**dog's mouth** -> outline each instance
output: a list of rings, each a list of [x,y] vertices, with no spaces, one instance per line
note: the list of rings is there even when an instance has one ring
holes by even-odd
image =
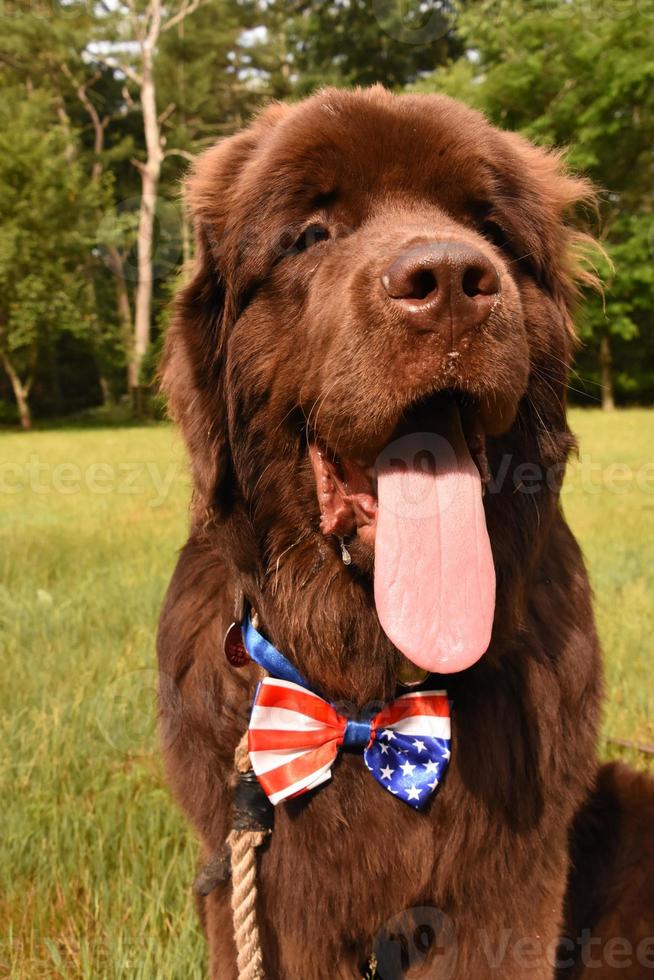
[[[482,499],[489,474],[486,452],[486,432],[497,429],[497,420],[489,419],[479,402],[459,392],[442,392],[411,407],[375,459],[337,455],[316,433],[309,447],[321,515],[320,522],[322,533],[353,541],[374,552],[374,585],[376,610],[382,627],[397,648],[414,663],[433,672],[446,673],[465,669],[481,657],[489,645],[494,612],[495,576]]]
[[[338,455],[315,433],[309,448],[321,515],[320,524],[323,534],[346,538],[354,534],[366,545],[374,549],[378,510],[378,472],[389,447],[385,446],[375,459],[353,458]],[[396,451],[401,452],[399,441],[408,435],[422,430],[430,434],[438,434],[444,423],[447,430],[441,437],[452,443],[452,426],[460,425],[469,452],[479,472],[483,492],[490,478],[486,449],[486,434],[477,402],[469,396],[456,392],[444,392],[411,408],[393,434],[392,442],[397,442]],[[434,449],[425,445],[421,462],[427,468]],[[413,461],[396,456],[397,465],[405,464],[408,468]],[[404,450],[411,450],[408,441]]]

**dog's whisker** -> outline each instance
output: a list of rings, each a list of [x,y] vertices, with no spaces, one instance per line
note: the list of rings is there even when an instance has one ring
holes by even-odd
[[[279,569],[282,558],[295,548],[299,546],[304,539],[311,533],[307,530],[303,530],[296,541],[292,542],[289,546],[280,553],[275,562],[275,569],[271,591],[273,596],[275,596],[277,592]]]
[[[598,403],[601,403],[601,399],[594,395],[582,389],[575,387],[568,381],[563,381],[567,390],[574,392]],[[547,383],[547,378],[555,382],[560,380],[556,375],[552,374],[547,375],[543,367],[532,365],[531,369],[533,373]],[[549,382],[550,389],[556,395],[556,388]],[[584,379],[579,376],[583,384]]]
[[[314,403],[314,407],[316,411],[315,419],[313,424],[315,429],[317,430],[320,412],[324,406],[326,400],[340,381],[340,378],[336,378],[334,382],[329,387]],[[307,423],[307,438],[310,438],[309,422],[311,415],[310,411]],[[326,441],[328,445],[331,434],[334,418],[331,423],[330,430]]]
[[[302,412],[303,416],[302,407],[298,404],[294,404],[275,427],[272,431],[272,435],[276,435],[288,419],[293,413],[293,412],[298,410]]]
[[[270,469],[274,466],[277,461],[273,459],[266,465],[261,473],[258,478],[255,484],[252,493],[252,497],[256,496],[258,492],[261,488],[261,484],[263,479]]]
[[[557,400],[559,397],[558,392],[551,380],[547,378],[545,374],[537,367],[532,365],[531,372],[533,375],[545,384],[555,397]]]

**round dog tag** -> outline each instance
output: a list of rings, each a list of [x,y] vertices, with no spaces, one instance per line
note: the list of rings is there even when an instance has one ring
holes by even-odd
[[[224,651],[227,661],[234,667],[239,668],[244,666],[250,662],[250,657],[244,645],[242,637],[242,632],[240,623],[233,622],[229,627],[225,635],[224,642]]]

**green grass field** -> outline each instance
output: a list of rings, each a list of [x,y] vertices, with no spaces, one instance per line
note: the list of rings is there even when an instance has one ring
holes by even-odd
[[[0,976],[20,980],[47,978],[190,980],[204,976],[204,950],[190,894],[196,856],[190,834],[165,790],[154,731],[154,633],[159,607],[185,533],[189,486],[180,441],[172,428],[161,426],[124,429],[68,430],[0,435],[0,641],[3,679],[0,710],[0,924]],[[651,653],[654,618],[654,411],[632,410],[607,415],[576,410],[571,422],[582,443],[580,460],[573,465],[565,488],[564,507],[585,551],[595,589],[598,621],[606,655],[608,696],[605,735],[653,743]],[[620,754],[642,768],[653,761],[645,755],[604,745],[605,756]]]

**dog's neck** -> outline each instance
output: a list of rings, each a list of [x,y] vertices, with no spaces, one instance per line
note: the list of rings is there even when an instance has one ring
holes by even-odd
[[[240,580],[248,600],[258,613],[260,628],[271,642],[290,660],[315,688],[331,700],[344,700],[359,708],[372,701],[389,699],[395,689],[400,656],[381,629],[375,610],[370,582],[349,570],[345,574],[339,568],[336,575],[317,572],[301,589],[294,586],[295,576],[279,573],[274,587],[262,589],[257,580]]]

